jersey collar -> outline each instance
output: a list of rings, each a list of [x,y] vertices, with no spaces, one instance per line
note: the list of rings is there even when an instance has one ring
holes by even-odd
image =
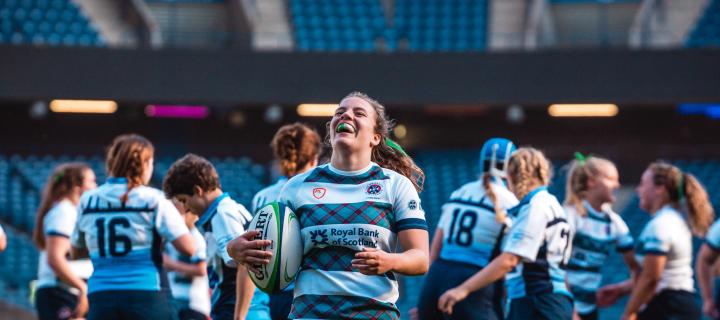
[[[518,205],[519,206],[525,205],[526,204],[530,202],[535,195],[542,191],[546,191],[548,189],[547,186],[542,186],[534,189],[523,198]]]
[[[106,182],[106,183],[111,184],[127,184],[128,181],[127,178],[123,177],[109,177]]]
[[[373,162],[370,162],[368,166],[362,169],[353,171],[346,171],[338,169],[334,167],[333,167],[331,163],[329,163],[327,168],[333,173],[340,175],[347,176],[354,176],[362,174],[368,172],[372,167],[377,165]]]
[[[225,192],[214,200],[207,209],[201,216],[195,224],[200,230],[204,230],[204,227],[214,215],[217,210],[218,204],[230,195],[226,192]]]

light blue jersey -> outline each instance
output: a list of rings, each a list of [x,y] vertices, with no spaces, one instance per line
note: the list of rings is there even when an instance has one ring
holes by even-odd
[[[508,301],[527,296],[545,293],[557,293],[572,297],[565,283],[565,272],[561,267],[568,261],[572,248],[572,241],[571,228],[567,221],[565,212],[554,196],[547,192],[547,187],[540,187],[533,190],[521,200],[518,206],[509,211],[513,224],[505,238],[503,251],[517,255],[521,258],[521,263],[514,268],[506,277],[506,282]]]
[[[286,177],[282,177],[273,184],[261,190],[254,195],[252,202],[252,212],[254,213],[266,204],[276,202],[284,186],[288,180]]]
[[[123,178],[109,178],[108,182],[96,189],[84,193],[80,201],[78,221],[72,237],[73,246],[87,249],[95,271],[88,280],[89,293],[110,290],[137,290],[160,291],[160,270],[162,270],[162,241],[172,241],[189,232],[182,217],[172,203],[166,199],[160,190],[144,186],[135,187],[129,192],[127,201],[123,203],[120,198],[127,192],[127,180]]]
[[[210,286],[212,290],[211,302],[213,318],[220,314],[223,309],[232,310],[235,306],[237,294],[236,290],[237,264],[229,255],[227,251],[227,244],[232,240],[244,234],[247,226],[252,218],[251,214],[246,210],[244,206],[236,202],[226,193],[216,198],[196,223],[198,230],[203,233],[207,244],[207,252]],[[258,294],[256,289],[250,307],[250,313],[259,308],[266,308],[268,297],[264,294]]]
[[[619,215],[608,206],[604,206],[602,211],[596,211],[588,202],[584,201],[583,205],[587,214],[581,216],[573,205],[564,207],[570,224],[574,231],[572,254],[567,266],[568,272],[568,281],[575,300],[576,311],[582,314],[588,314],[595,310],[596,293],[600,286],[602,281],[601,267],[605,264],[608,256],[613,248],[620,252],[624,252],[633,249],[633,239],[626,224]]]
[[[484,267],[498,254],[505,224],[497,222],[493,204],[486,194],[482,181],[474,181],[464,185],[453,193],[447,203],[443,205],[442,212],[438,226],[443,232],[442,248],[440,252],[440,258],[444,260],[460,262]],[[517,205],[518,201],[512,193],[503,186],[497,183],[492,183],[491,187],[501,208],[507,210]]]
[[[714,250],[720,252],[720,220],[716,220],[712,225],[707,232],[704,240],[707,245]]]

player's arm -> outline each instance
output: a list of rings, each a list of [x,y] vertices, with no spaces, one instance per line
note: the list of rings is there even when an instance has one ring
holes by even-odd
[[[7,236],[1,226],[0,228],[0,252],[4,251],[7,247]]]
[[[432,263],[438,258],[440,253],[442,249],[444,233],[442,229],[440,228],[436,228],[436,229],[430,249],[430,263]]]
[[[183,255],[192,256],[195,254],[196,250],[194,242],[192,237],[188,232],[178,237],[171,242],[174,248]]]
[[[242,320],[246,318],[249,310],[250,304],[254,294],[255,286],[250,278],[246,267],[242,265],[238,265],[236,277],[236,292],[235,317],[236,320]]]
[[[494,259],[487,266],[465,281],[459,286],[445,292],[440,298],[438,302],[438,309],[448,314],[452,314],[453,308],[456,303],[465,299],[469,294],[487,286],[502,278],[521,262],[520,257],[512,253],[504,252]]]
[[[718,257],[718,251],[715,250],[706,243],[702,245],[702,246],[698,255],[696,269],[700,291],[703,302],[703,311],[709,316],[716,319],[718,315],[713,296],[713,282],[714,277],[713,266]]]
[[[188,256],[194,256],[196,252],[196,247],[193,238],[188,229],[183,218],[175,206],[168,200],[164,198],[159,200],[156,214],[155,227],[162,237],[170,241],[170,242],[180,254]]]
[[[623,319],[634,319],[640,307],[650,301],[655,294],[655,290],[660,280],[664,268],[667,261],[666,255],[658,254],[647,254],[644,259],[642,269],[637,282],[633,289],[631,297],[626,307],[623,315]]]
[[[55,236],[47,235],[45,249],[47,254],[48,264],[60,281],[69,285],[79,290],[80,291],[78,303],[75,310],[76,316],[82,317],[88,311],[87,292],[87,284],[73,273],[66,256],[66,253],[71,250],[71,242],[69,238],[62,236]]]
[[[163,267],[168,270],[178,272],[183,274],[187,276],[198,276],[198,277],[207,275],[207,263],[204,261],[199,261],[195,263],[187,263],[176,260],[166,254],[163,254]]]

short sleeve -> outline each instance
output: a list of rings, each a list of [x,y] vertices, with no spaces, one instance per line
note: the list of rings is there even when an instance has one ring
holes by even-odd
[[[43,230],[45,236],[58,236],[70,239],[76,226],[78,212],[74,206],[64,203],[60,203],[51,210],[48,213],[43,220]]]
[[[201,262],[207,260],[206,243],[204,238],[198,230],[194,228],[191,232],[196,248],[196,252],[192,259],[194,263],[195,262]]]
[[[720,252],[720,220],[719,220],[712,224],[705,237],[705,243],[711,248],[716,251]]]
[[[503,251],[514,254],[529,262],[533,262],[537,257],[538,252],[545,238],[545,229],[548,222],[546,214],[542,210],[529,204],[522,208],[518,216],[513,220],[513,224],[506,238],[507,239],[503,247]]]
[[[173,241],[183,235],[187,234],[189,231],[184,220],[174,205],[168,200],[163,198],[159,200],[156,215],[155,227],[160,236],[168,241]]]
[[[625,252],[633,249],[634,241],[628,227],[624,221],[619,215],[614,213],[610,214],[612,226],[612,228],[615,241],[616,249],[619,252]]]
[[[292,211],[296,211],[296,207],[294,199],[298,191],[299,185],[300,184],[296,182],[299,176],[295,176],[288,181],[283,187],[277,199],[277,203],[282,203],[288,206]]]
[[[242,235],[245,231],[244,226],[246,222],[244,218],[250,215],[244,207],[238,204],[237,206],[238,210],[229,210],[219,207],[217,212],[211,220],[212,234],[217,244],[217,250],[216,254],[221,257],[224,263],[229,266],[235,267],[236,265],[235,261],[229,255],[227,251],[227,246],[230,241]]]
[[[415,188],[410,181],[410,180],[401,175],[395,184],[395,196],[393,204],[393,208],[395,216],[395,220],[394,231],[397,232],[410,229],[417,229],[428,230],[427,223],[425,219],[425,214],[421,206],[420,198]]]
[[[640,248],[638,254],[645,255],[649,254],[654,255],[666,255],[669,251],[672,243],[671,234],[667,230],[672,230],[672,228],[666,228],[665,232],[662,232],[662,229],[658,222],[663,222],[656,219],[656,221],[651,221],[651,223],[643,233],[639,240],[640,244]]]
[[[450,204],[444,204],[442,208],[442,213],[439,219],[438,223],[437,228],[442,230],[447,233],[449,231],[451,219],[452,211],[452,205]]]

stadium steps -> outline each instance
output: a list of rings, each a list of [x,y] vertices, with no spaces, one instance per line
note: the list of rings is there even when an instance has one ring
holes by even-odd
[[[260,51],[267,50],[272,50],[281,51],[294,49],[293,39],[285,0],[268,0],[256,1],[242,0],[241,2],[245,12],[252,13],[247,15],[252,17],[253,31],[253,48]]]
[[[489,3],[489,13],[488,30],[489,48],[493,50],[514,49],[522,48],[524,43],[526,24],[525,22],[527,18],[529,8],[528,1],[524,0],[491,0]]]
[[[134,1],[121,2],[125,4],[125,8],[122,8],[119,2],[111,0],[74,0],[78,7],[87,15],[89,20],[97,27],[99,33],[106,42],[108,46],[116,47],[137,45],[139,41],[134,33],[133,28],[127,21],[125,16],[127,13],[122,10],[131,10],[133,5]]]
[[[626,46],[628,41],[630,28],[641,5],[639,1],[622,1],[616,2],[594,1],[551,1],[550,13],[554,22],[556,45],[563,47],[606,46]]]
[[[629,45],[636,48],[641,47],[675,47],[682,46],[685,40],[690,36],[694,26],[697,24],[705,9],[712,0],[692,0],[672,1],[644,0],[641,7],[634,20],[631,29]]]
[[[163,46],[176,47],[200,47],[211,48],[226,47],[230,38],[229,33],[230,29],[229,18],[230,11],[226,2],[177,1],[171,2],[154,0],[146,2],[160,31]]]

